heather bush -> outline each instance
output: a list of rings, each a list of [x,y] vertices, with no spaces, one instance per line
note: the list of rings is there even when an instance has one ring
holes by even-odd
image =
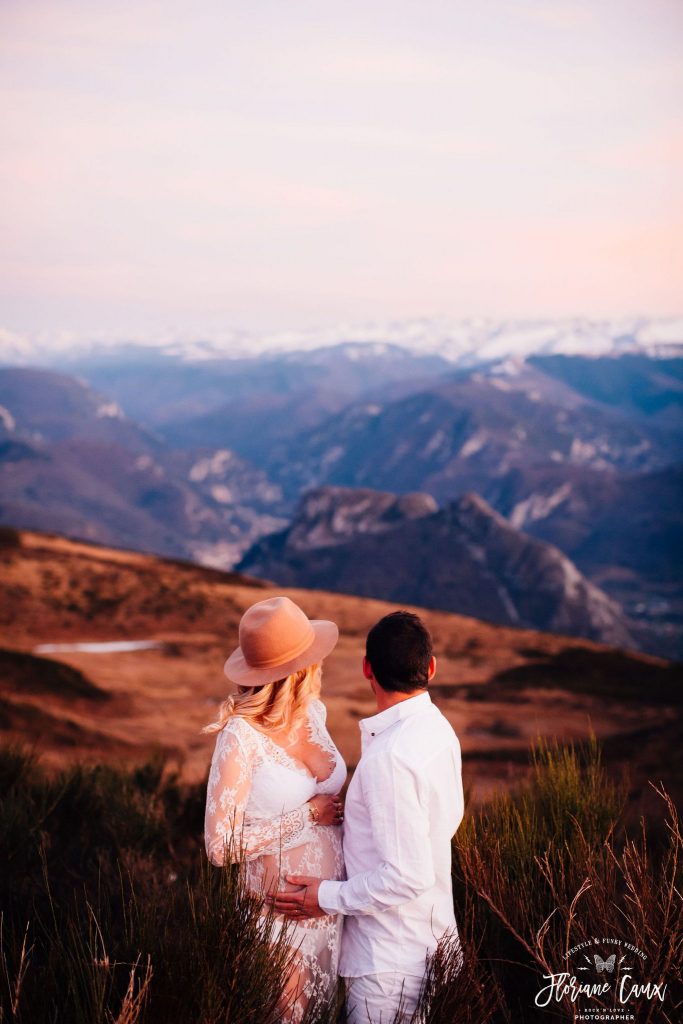
[[[33,755],[15,748],[0,749],[0,1022],[91,1024],[273,1024],[282,1017],[282,995],[292,955],[287,939],[263,913],[263,902],[247,890],[239,866],[216,869],[207,864],[202,845],[204,786],[183,787],[158,758],[134,770],[76,765],[57,774],[46,773]],[[636,1018],[670,1023],[680,1018],[683,923],[680,893],[683,843],[675,807],[660,793],[668,828],[653,831],[643,822],[637,834],[628,835],[620,824],[626,790],[606,774],[596,742],[577,747],[540,741],[532,750],[532,780],[516,793],[500,795],[475,814],[467,814],[454,840],[454,894],[461,941],[444,940],[430,963],[416,1020],[423,1024],[515,1024],[575,1019],[576,1008],[565,1001],[551,1013],[533,1007],[542,974],[560,970],[567,949],[598,934],[633,940],[648,952],[650,975],[667,979],[667,1002]],[[342,994],[334,1006],[311,1006],[307,1024],[343,1024]]]
[[[581,943],[608,936],[627,941],[647,951],[649,978],[667,983],[667,1005],[656,1002],[639,1007],[638,1022],[654,1020],[670,1023],[680,1019],[683,955],[683,906],[681,895],[683,841],[677,811],[665,791],[659,791],[667,829],[656,829],[657,842],[652,844],[644,820],[637,835],[629,836],[619,823],[626,790],[611,780],[602,766],[599,745],[593,740],[579,747],[541,741],[532,749],[532,780],[517,793],[499,795],[478,813],[466,818],[454,839],[454,889],[456,902],[474,908],[465,920],[467,940],[478,942],[481,967],[487,968],[499,997],[494,1021],[547,1022],[549,1011],[534,1008],[534,999],[544,976],[567,970],[568,951]],[[577,1005],[566,998],[551,1010],[557,1020],[575,1021]],[[595,1007],[611,1007],[607,997]]]
[[[129,772],[105,766],[76,766],[53,777],[44,774],[33,757],[11,748],[0,755],[0,780],[4,789],[0,825],[1,898],[2,1022],[68,1021],[72,1024],[164,1024],[171,1020],[180,1022],[267,1024],[280,1018],[282,989],[293,956],[286,931],[275,930],[273,915],[263,916],[263,902],[246,889],[243,870],[234,865],[218,871],[207,864],[201,846],[200,787],[181,792],[174,778],[165,780],[159,760]],[[178,830],[187,823],[189,807],[195,820],[190,843],[183,849]]]

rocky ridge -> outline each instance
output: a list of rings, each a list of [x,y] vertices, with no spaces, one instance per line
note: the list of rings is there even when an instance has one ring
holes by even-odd
[[[239,563],[238,569],[285,585],[329,590],[453,611],[498,623],[584,636],[618,646],[636,646],[628,624],[618,604],[585,578],[558,548],[519,532],[476,494],[469,494],[437,511],[420,495],[411,496],[408,510],[395,495],[340,488],[322,488],[305,495],[289,528],[257,542]]]

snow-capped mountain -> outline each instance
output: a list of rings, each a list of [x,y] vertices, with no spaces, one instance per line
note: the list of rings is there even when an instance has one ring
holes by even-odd
[[[680,352],[683,347],[683,317],[657,318],[637,317],[602,320],[571,318],[558,320],[496,321],[485,319],[458,320],[440,317],[395,321],[343,324],[319,329],[293,330],[262,334],[231,330],[206,335],[184,331],[169,331],[163,334],[122,337],[98,335],[81,336],[66,332],[32,337],[0,328],[0,365],[63,365],[64,361],[141,350],[192,363],[218,359],[251,358],[264,354],[303,352],[345,344],[356,347],[356,358],[361,359],[366,351],[376,356],[382,354],[384,346],[397,346],[420,355],[437,355],[462,368],[532,355],[574,355],[597,356],[639,353],[662,357]]]

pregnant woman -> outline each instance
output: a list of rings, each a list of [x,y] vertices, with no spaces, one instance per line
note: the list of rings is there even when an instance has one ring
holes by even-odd
[[[283,877],[288,874],[343,879],[342,832],[343,809],[338,795],[346,779],[346,767],[325,726],[326,710],[320,699],[321,663],[338,641],[338,628],[328,620],[309,620],[303,611],[287,597],[277,597],[256,603],[245,612],[239,625],[239,645],[225,663],[225,675],[237,685],[237,693],[222,704],[218,721],[204,730],[218,733],[208,781],[205,827],[207,857],[218,866],[227,858],[245,860],[248,887],[259,894],[290,888]],[[299,921],[289,930],[296,953],[296,967],[283,998],[289,1005],[288,1020],[300,1021],[311,999],[327,999],[335,993],[342,917],[338,915]]]

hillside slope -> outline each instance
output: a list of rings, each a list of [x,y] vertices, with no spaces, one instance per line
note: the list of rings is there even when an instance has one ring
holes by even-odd
[[[166,556],[189,558],[208,564],[232,565],[255,538],[284,524],[281,491],[262,472],[224,447],[173,451],[159,437],[127,418],[116,402],[106,399],[77,378],[45,370],[0,368],[0,523],[36,530],[51,530],[103,544],[119,545]]]
[[[71,542],[58,537],[5,530],[0,535],[0,736],[34,745],[52,765],[74,759],[140,761],[158,748],[174,759],[187,779],[204,778],[214,741],[200,732],[230,688],[222,674],[223,657],[236,645],[239,617],[252,602],[282,591],[249,578],[138,554]],[[584,738],[592,727],[605,742],[608,762],[616,769],[628,765],[632,774],[632,797],[639,807],[648,796],[647,777],[656,777],[680,787],[683,743],[677,706],[681,683],[681,669],[658,659],[618,652],[597,644],[526,630],[492,626],[464,616],[428,611],[422,613],[433,635],[439,665],[432,696],[456,728],[463,747],[465,784],[475,801],[526,772],[528,743],[538,735]],[[341,642],[325,663],[323,687],[331,729],[351,768],[359,757],[358,719],[373,711],[369,687],[359,671],[367,629],[393,605],[336,594],[286,589],[312,617],[333,618],[340,626]],[[153,646],[131,650],[35,650],[44,644],[77,644],[85,642],[145,641]]]

